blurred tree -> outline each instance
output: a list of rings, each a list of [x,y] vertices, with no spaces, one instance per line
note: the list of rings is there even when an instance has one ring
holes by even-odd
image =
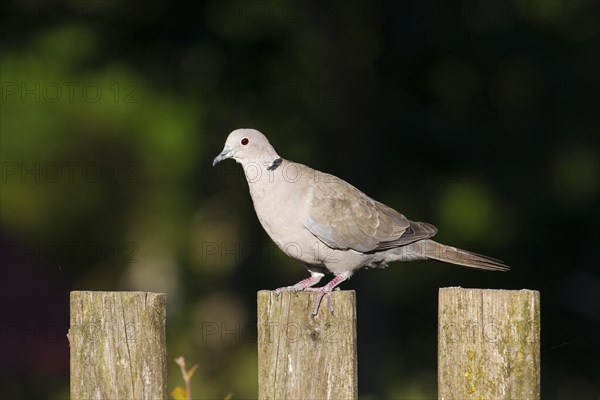
[[[200,398],[256,397],[255,291],[276,287],[302,276],[305,271],[274,248],[256,221],[240,167],[226,163],[213,170],[209,163],[220,150],[229,130],[251,126],[264,131],[284,157],[336,174],[414,219],[439,225],[441,240],[504,259],[514,270],[501,276],[426,263],[394,265],[384,271],[361,272],[343,287],[358,290],[361,398],[435,398],[437,287],[451,285],[542,290],[542,381],[544,398],[590,398],[599,395],[600,286],[594,254],[598,208],[599,157],[597,100],[600,83],[598,1],[359,1],[232,0],[200,2],[68,1],[39,2],[26,0],[0,3],[0,240],[2,248],[0,319],[0,398],[63,398],[68,396],[68,290],[79,289],[164,291],[169,299],[168,351],[200,365],[193,379],[193,393]],[[173,362],[170,375],[179,376]]]

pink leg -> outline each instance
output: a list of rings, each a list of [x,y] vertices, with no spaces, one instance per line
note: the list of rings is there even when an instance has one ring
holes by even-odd
[[[307,288],[304,290],[313,291],[318,293],[312,313],[313,317],[317,315],[319,307],[323,297],[327,295],[329,305],[332,315],[334,312],[333,302],[331,297],[331,293],[334,288],[342,282],[349,278],[346,274],[340,274],[342,275],[337,275],[328,283],[324,286],[319,288]]]
[[[291,286],[277,288],[275,291],[277,296],[281,291],[301,291],[311,287],[319,282],[324,276],[324,274],[310,271],[312,275],[308,278],[304,279],[297,283]]]

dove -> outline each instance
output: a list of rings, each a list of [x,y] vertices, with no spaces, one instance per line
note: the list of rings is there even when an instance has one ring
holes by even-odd
[[[213,166],[226,159],[232,159],[242,165],[258,220],[273,242],[288,256],[299,261],[311,275],[293,285],[276,289],[277,295],[282,291],[313,291],[317,293],[312,312],[313,317],[317,315],[323,297],[327,295],[330,311],[334,312],[331,293],[339,284],[347,280],[360,268],[386,267],[388,263],[398,261],[435,260],[467,267],[495,271],[505,271],[510,268],[500,260],[439,243],[431,239],[437,232],[437,228],[429,223],[412,221],[392,208],[371,198],[347,182],[337,177],[282,158],[262,133],[254,129],[236,129],[228,135],[223,150],[213,161]],[[334,277],[324,286],[314,287],[329,272]]]

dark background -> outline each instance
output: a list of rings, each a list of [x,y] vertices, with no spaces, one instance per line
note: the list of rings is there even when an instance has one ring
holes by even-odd
[[[438,240],[502,259],[513,268],[509,273],[487,273],[430,262],[394,264],[385,270],[360,271],[341,287],[358,292],[359,381],[361,398],[427,399],[436,397],[437,290],[446,286],[540,290],[542,307],[542,398],[547,399],[591,399],[600,396],[600,282],[596,252],[598,248],[600,42],[599,3],[593,0],[487,1],[214,1],[210,2],[132,1],[4,1],[0,7],[1,164],[0,398],[69,398],[68,299],[70,290],[138,290],[168,293],[168,359],[181,355],[201,366],[192,381],[196,398],[254,398],[257,392],[255,292],[292,283],[305,276],[305,271],[273,246],[256,219],[240,167],[230,160],[213,169],[209,164],[221,150],[228,132],[239,127],[254,127],[265,133],[281,156],[337,175],[413,219],[427,221],[439,227]],[[181,384],[175,363],[171,363],[169,389]]]

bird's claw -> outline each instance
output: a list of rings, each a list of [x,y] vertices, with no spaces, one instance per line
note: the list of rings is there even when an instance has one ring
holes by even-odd
[[[278,299],[281,292],[285,291],[298,292],[304,290],[295,286],[285,286],[287,287],[282,287],[275,289],[275,295],[276,299]]]
[[[315,288],[311,286],[318,282],[321,276],[308,278],[292,286],[282,287],[275,290],[276,299],[282,291],[291,291],[295,292],[302,291],[307,291],[316,292],[317,294],[311,315],[314,317],[318,314],[319,307],[324,296],[326,296],[331,314],[334,315],[334,308],[332,296],[332,290],[340,290],[336,286],[347,278],[345,275],[336,275],[328,284],[322,287]]]
[[[319,308],[323,297],[327,296],[328,303],[330,310],[331,314],[334,315],[334,307],[331,292],[332,294],[332,289],[326,290],[322,290],[322,288],[315,290],[318,293],[315,302],[312,313],[312,317],[315,318],[318,313]]]

